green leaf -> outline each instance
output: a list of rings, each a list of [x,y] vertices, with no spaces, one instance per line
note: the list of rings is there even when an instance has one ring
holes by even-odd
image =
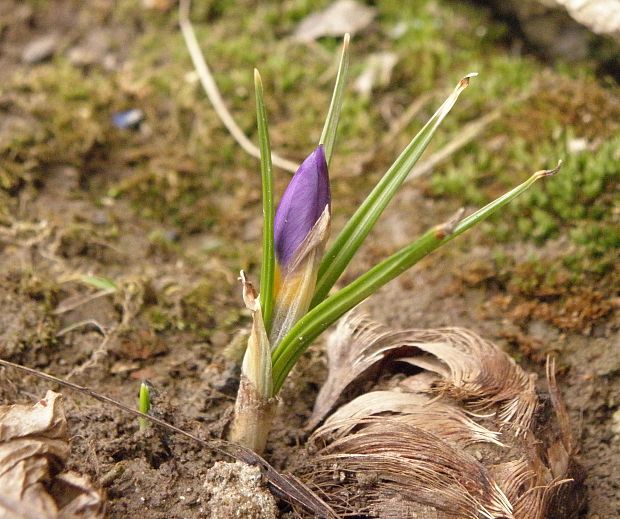
[[[326,161],[329,166],[331,159],[336,138],[337,131],[342,105],[349,63],[349,50],[350,36],[347,32],[344,37],[342,51],[333,93],[325,123],[322,132],[319,143],[324,145]]]
[[[79,278],[82,282],[100,290],[106,290],[111,292],[115,292],[118,288],[116,284],[111,280],[103,277],[90,275],[84,275]]]
[[[139,411],[144,414],[148,414],[150,407],[150,393],[148,385],[146,382],[141,382],[139,393],[138,408]],[[148,425],[148,421],[142,417],[138,417],[139,425],[140,430],[144,430]]]
[[[503,207],[526,190],[540,178],[554,173],[559,169],[560,163],[556,169],[539,171],[533,175],[526,181],[461,221],[460,216],[441,225],[436,226],[428,231],[417,240],[377,265],[348,285],[319,304],[298,321],[272,352],[274,387],[274,395],[278,392],[288,374],[300,356],[313,340],[344,314],[387,283],[398,276],[434,250],[458,236]]]
[[[437,128],[456,102],[460,94],[469,84],[469,79],[477,74],[473,73],[463,77],[452,93],[410,143],[392,165],[347,223],[324,256],[319,272],[315,294],[311,307],[315,306],[324,300],[359,248],[390,201],[394,196],[426,148]]]
[[[254,75],[256,98],[258,134],[259,142],[262,185],[263,221],[263,247],[260,286],[260,300],[263,318],[266,327],[269,331],[274,302],[275,253],[274,248],[274,215],[273,192],[273,174],[267,116],[264,103],[262,83],[259,72],[255,68]]]

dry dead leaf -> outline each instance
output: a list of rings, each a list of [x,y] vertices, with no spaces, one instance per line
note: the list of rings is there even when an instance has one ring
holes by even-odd
[[[366,28],[372,21],[376,15],[376,9],[359,3],[354,0],[338,0],[322,11],[316,12],[311,14],[302,20],[297,27],[293,35],[294,39],[304,42],[309,42],[324,36],[338,37],[348,33],[352,35],[357,33]]]
[[[392,52],[386,51],[370,54],[367,59],[363,70],[356,80],[353,85],[354,90],[358,92],[363,98],[368,98],[376,86],[383,87],[388,86],[392,75],[392,71],[398,60],[398,55]]]
[[[33,405],[10,405],[0,406],[0,486],[2,490],[0,504],[0,519],[99,519],[104,517],[105,509],[103,498],[93,487],[88,478],[71,472],[60,473],[69,455],[68,431],[60,394],[48,390],[45,398]]]

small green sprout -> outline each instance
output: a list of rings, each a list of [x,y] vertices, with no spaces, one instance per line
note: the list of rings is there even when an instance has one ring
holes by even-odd
[[[243,363],[240,387],[237,397],[231,439],[259,453],[264,449],[271,424],[275,399],[289,373],[308,346],[324,331],[348,311],[432,252],[504,207],[542,177],[555,173],[560,168],[536,172],[526,181],[466,218],[462,210],[449,220],[433,227],[417,239],[331,295],[331,291],[371,231],[380,216],[414,167],[439,126],[476,73],[466,75],[426,124],[411,141],[353,215],[325,253],[331,225],[331,197],[328,169],[335,143],[348,67],[349,39],[348,34],[344,41],[334,92],[319,144],[303,162],[291,180],[276,210],[273,201],[273,176],[267,119],[260,76],[255,70],[257,118],[263,189],[263,255],[259,295],[242,274],[244,300],[253,317],[253,326]]]
[[[150,392],[149,385],[146,381],[142,381],[140,386],[138,404],[138,409],[142,414],[148,414],[150,410],[151,405],[150,400]],[[142,416],[138,418],[140,432],[141,431],[145,431],[148,426],[148,420]]]

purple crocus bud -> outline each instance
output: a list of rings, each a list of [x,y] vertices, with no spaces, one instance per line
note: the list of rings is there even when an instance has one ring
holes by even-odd
[[[280,267],[285,267],[290,263],[299,247],[315,224],[331,200],[327,165],[325,157],[323,145],[319,145],[303,162],[291,180],[283,195],[276,212],[274,224],[274,236],[276,257]]]

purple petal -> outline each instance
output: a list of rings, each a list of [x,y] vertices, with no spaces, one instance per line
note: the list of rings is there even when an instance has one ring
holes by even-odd
[[[330,204],[330,191],[327,165],[324,153],[323,145],[319,145],[303,162],[293,177],[283,195],[276,212],[274,226],[274,236],[276,257],[280,265],[286,266],[293,257],[297,249],[321,215],[326,206]]]

